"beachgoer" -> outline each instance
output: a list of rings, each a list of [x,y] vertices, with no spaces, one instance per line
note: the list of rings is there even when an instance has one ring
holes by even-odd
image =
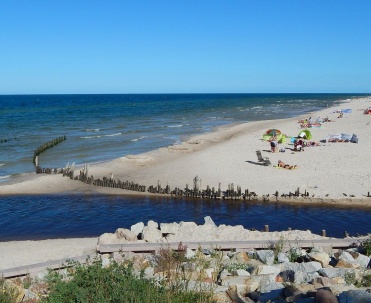
[[[297,168],[297,165],[291,165],[287,164],[280,160],[278,160],[278,167],[280,167],[288,169],[292,169]]]
[[[278,141],[277,141],[275,136],[270,140],[271,152],[273,153],[277,152],[278,145]]]
[[[304,141],[302,139],[298,139],[294,141],[294,150],[297,151],[304,151],[303,147],[304,145]]]

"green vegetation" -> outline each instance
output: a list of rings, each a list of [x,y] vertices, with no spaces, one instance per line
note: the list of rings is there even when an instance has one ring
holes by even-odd
[[[113,260],[109,266],[103,267],[100,259],[95,259],[83,265],[78,263],[74,264],[70,271],[70,275],[67,279],[55,272],[51,271],[48,276],[47,281],[50,288],[49,296],[42,301],[46,303],[78,302],[91,303],[103,303],[112,302],[116,303],[125,302],[139,303],[146,302],[167,302],[171,303],[198,302],[212,302],[210,295],[202,292],[198,292],[190,291],[182,287],[177,287],[177,284],[168,285],[144,278],[144,271],[142,270],[139,275],[134,275],[133,263],[123,264],[119,264]]]
[[[365,255],[370,256],[371,254],[371,236],[368,237],[368,238],[364,240],[361,244],[361,248],[363,248],[364,252]]]
[[[0,303],[10,303],[17,302],[17,299],[20,294],[19,290],[15,287],[8,284],[7,284],[5,279],[0,278]]]
[[[362,279],[359,284],[359,285],[356,286],[361,287],[371,287],[371,274],[367,274],[369,275],[364,275],[362,278]]]

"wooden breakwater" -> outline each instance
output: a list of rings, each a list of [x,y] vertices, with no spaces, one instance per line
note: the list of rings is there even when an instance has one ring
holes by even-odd
[[[188,187],[188,183],[184,189],[176,187],[172,190],[168,184],[163,188],[159,180],[156,186],[151,185],[147,188],[146,186],[134,182],[128,181],[114,180],[112,173],[109,178],[106,177],[95,179],[93,175],[88,175],[89,166],[85,165],[83,169],[79,171],[79,174],[75,176],[74,167],[68,167],[61,172],[63,175],[68,177],[73,180],[77,180],[89,185],[112,188],[116,188],[140,192],[148,192],[152,194],[156,194],[169,195],[173,197],[203,198],[212,199],[241,200],[258,201],[256,200],[268,201],[273,200],[278,201],[279,197],[290,198],[309,198],[309,192],[305,191],[301,192],[299,188],[292,192],[279,194],[279,192],[264,194],[260,196],[256,193],[247,189],[242,190],[241,186],[236,186],[232,183],[228,184],[228,189],[224,190],[221,189],[221,183],[219,183],[218,188],[206,186],[206,189],[201,190],[201,180],[196,176],[193,180],[193,187]]]
[[[38,156],[45,151],[66,140],[66,136],[61,136],[57,138],[56,138],[45,143],[41,145],[36,149],[34,151],[33,159],[33,163],[36,167],[36,173],[53,173],[53,172],[58,169],[45,168],[41,168],[39,165],[39,161]]]

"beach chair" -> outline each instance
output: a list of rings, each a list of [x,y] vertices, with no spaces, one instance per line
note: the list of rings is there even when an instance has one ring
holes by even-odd
[[[264,166],[268,166],[272,165],[268,157],[263,157],[260,150],[257,150],[256,153],[258,158],[258,162],[262,163]]]

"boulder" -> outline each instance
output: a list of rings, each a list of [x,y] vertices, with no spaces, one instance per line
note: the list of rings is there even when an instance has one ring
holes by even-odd
[[[253,273],[253,274],[258,275],[278,275],[280,272],[280,268],[276,266],[265,265],[261,265],[261,266],[256,267]]]
[[[233,273],[237,276],[243,277],[247,277],[251,275],[250,274],[248,271],[242,269],[238,269]]]
[[[349,261],[345,259],[340,259],[337,263],[335,267],[338,268],[350,268],[355,269],[360,267],[360,264],[357,263],[353,261],[354,262]]]
[[[268,265],[272,265],[274,262],[274,252],[271,250],[261,250],[256,252],[260,260],[264,263]]]
[[[127,241],[125,238],[119,239],[118,239],[116,234],[110,233],[105,233],[100,236],[99,235],[98,242],[98,247],[99,245],[116,244],[127,243]]]
[[[290,262],[289,258],[288,257],[285,253],[281,252],[277,254],[277,259],[278,263],[281,263]]]
[[[286,270],[281,272],[277,275],[283,279],[280,279],[280,281],[285,282],[294,282],[295,278],[295,271],[291,270]]]
[[[238,290],[236,286],[237,285],[230,285],[226,292],[232,300],[233,302],[240,303],[254,303],[254,301],[247,297],[241,295],[241,294]]]
[[[124,239],[128,241],[133,242],[137,241],[137,234],[128,229],[122,228],[118,228],[115,233],[117,238],[120,239]]]
[[[322,269],[322,267],[320,263],[315,261],[310,261],[312,262],[302,263],[282,263],[282,270],[287,270],[300,271],[310,273],[316,272],[321,269]]]
[[[217,227],[216,225],[210,216],[205,216],[207,217],[204,217],[205,222],[204,225],[211,225],[211,226],[216,228]]]
[[[314,302],[317,303],[339,303],[335,295],[328,290],[323,289],[319,289],[316,293],[314,297]]]
[[[330,260],[330,256],[325,252],[321,250],[312,250],[308,255],[311,259],[320,263],[321,263],[322,267],[328,267],[329,265]]]
[[[275,293],[282,293],[284,287],[283,283],[277,282],[275,280],[275,276],[273,275],[268,275],[264,276],[259,276],[261,277],[259,289],[262,293],[270,293],[275,291],[279,291]],[[275,294],[272,298],[268,298],[270,299],[274,299],[276,297]]]
[[[144,226],[145,226],[143,222],[138,222],[140,223],[137,223],[131,226],[130,230],[138,236],[143,232]]]
[[[153,225],[151,225],[152,227],[148,226],[144,227],[143,232],[143,239],[147,242],[158,242],[162,239],[162,235],[161,231],[156,228],[154,228]]]
[[[371,301],[371,293],[365,290],[351,290],[349,291],[340,293],[339,296],[339,303],[370,303]]]
[[[152,220],[149,220],[147,223],[147,225],[149,228],[158,229],[159,227],[158,223]]]
[[[337,284],[333,279],[326,277],[319,277],[314,279],[313,278],[312,284],[315,288],[319,288],[326,287],[330,285],[334,285]]]
[[[354,269],[342,268],[323,268],[318,270],[319,274],[320,274],[325,277],[333,278],[338,277],[345,278],[346,275],[355,273]]]
[[[318,278],[320,275],[316,272],[309,272],[297,271],[299,272],[295,272],[294,281],[294,283],[300,284],[305,283],[307,283],[313,280],[314,279]]]
[[[231,258],[232,259],[230,259],[232,263],[247,263],[250,259],[246,253],[247,252],[238,252],[234,254]]]
[[[160,225],[160,229],[163,234],[176,234],[179,230],[179,224],[174,222],[175,223],[161,223]]]

